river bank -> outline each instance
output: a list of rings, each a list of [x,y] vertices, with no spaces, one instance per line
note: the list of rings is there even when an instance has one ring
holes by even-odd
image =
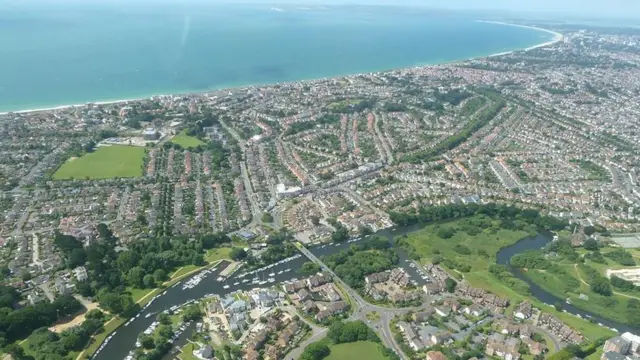
[[[198,285],[190,289],[183,290],[180,285],[184,280],[178,282],[164,292],[147,308],[140,312],[140,316],[133,319],[128,326],[121,326],[114,335],[112,339],[94,359],[105,360],[124,358],[130,350],[134,349],[136,340],[141,332],[150,325],[154,318],[145,316],[149,313],[157,313],[188,301],[200,299],[208,294],[216,294],[222,297],[235,291],[246,291],[258,286],[250,283],[243,283],[238,273],[224,281],[216,280],[225,266],[220,266],[217,270],[203,279]],[[555,300],[543,291],[532,286],[531,296],[524,296],[511,291],[513,295],[508,297],[512,303],[520,300],[529,299],[535,306],[540,307],[544,311],[555,315],[572,327],[580,331],[589,339],[593,339],[603,336],[612,336],[613,332],[570,314],[574,313],[588,315],[578,309],[567,307],[567,313],[557,311],[552,307],[544,304],[553,304]],[[297,271],[308,260],[304,255],[292,260],[258,272],[254,275],[261,279],[273,276],[274,280],[269,286],[277,286],[283,282],[302,277]],[[534,237],[527,237],[510,246],[503,248],[498,252],[497,261],[506,265],[511,256],[528,249],[544,246],[551,238],[541,234]],[[310,248],[311,252],[318,257],[334,254],[358,243],[356,239],[344,243],[321,245]],[[390,241],[421,229],[423,225],[414,225],[396,229],[390,229],[379,231],[375,235],[386,237]],[[397,249],[400,261],[398,266],[402,267],[415,279],[420,279],[416,268],[408,266],[411,262],[407,253],[401,249]],[[622,331],[626,329],[623,325],[603,321],[604,325],[617,328]]]

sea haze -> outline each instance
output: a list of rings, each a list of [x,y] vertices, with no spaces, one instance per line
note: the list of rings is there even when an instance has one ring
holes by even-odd
[[[442,63],[524,48],[551,40],[552,34],[530,29],[477,22],[472,19],[421,10],[377,7],[303,7],[259,5],[227,5],[147,3],[143,5],[120,2],[112,4],[97,4],[90,1],[57,6],[47,3],[16,2],[3,8],[0,15],[0,112],[80,103],[145,97],[160,94],[200,91],[252,84],[263,84],[334,76],[427,64]]]

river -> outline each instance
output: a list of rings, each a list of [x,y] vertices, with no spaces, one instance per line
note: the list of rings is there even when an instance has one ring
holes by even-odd
[[[97,360],[107,360],[124,359],[130,350],[135,349],[135,344],[138,337],[155,319],[157,313],[193,299],[199,299],[208,294],[216,294],[222,297],[232,292],[240,290],[246,291],[258,286],[250,283],[243,284],[238,277],[242,270],[224,282],[217,282],[218,274],[225,268],[228,262],[223,262],[194,288],[183,290],[182,285],[187,279],[180,281],[177,286],[167,289],[166,294],[159,297],[134,320],[127,326],[121,326],[111,340],[95,358]],[[499,251],[497,255],[497,262],[508,266],[515,276],[521,279],[529,284],[533,296],[544,303],[551,304],[562,302],[564,308],[567,312],[585,317],[589,316],[597,323],[623,331],[633,331],[632,327],[607,320],[581,310],[569,304],[564,304],[564,299],[560,299],[541,289],[516,269],[510,268],[509,263],[511,257],[526,250],[539,249],[546,245],[551,239],[548,234],[538,234],[537,236],[524,238],[516,243]],[[261,272],[257,276],[264,280],[272,276],[276,281],[265,286],[274,285],[297,278],[303,277],[297,271],[304,262],[308,261],[306,257],[302,256]],[[318,257],[336,253],[358,243],[358,241],[350,241],[342,243],[313,247],[309,249]],[[410,266],[410,261],[405,251],[397,248],[400,261],[399,266],[404,268],[420,287],[424,282],[417,272],[417,268]],[[421,226],[415,225],[399,229],[378,231],[376,235],[385,237],[390,240],[396,237],[418,230]],[[184,335],[175,345],[184,344],[185,340]],[[152,312],[154,316],[144,317]],[[251,275],[243,279],[252,279]],[[269,276],[272,272],[276,275]],[[226,284],[230,286],[225,289]]]
[[[552,306],[558,302],[562,303],[562,308],[568,313],[592,320],[593,322],[598,323],[621,332],[637,332],[638,330],[630,326],[606,319],[578,308],[565,302],[565,299],[561,299],[542,289],[531,280],[519,269],[510,266],[510,259],[514,256],[525,251],[540,249],[552,241],[550,234],[542,233],[538,233],[537,235],[525,238],[510,246],[501,249],[497,254],[497,263],[506,265],[513,274],[518,278],[524,281],[529,285],[532,296],[543,302]]]

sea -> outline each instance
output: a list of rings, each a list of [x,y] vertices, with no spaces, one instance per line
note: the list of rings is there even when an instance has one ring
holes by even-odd
[[[0,15],[0,111],[14,111],[84,103],[149,97],[153,95],[196,92],[249,85],[278,83],[457,61],[525,48],[552,40],[553,34],[534,29],[482,22],[467,13],[463,15],[412,8],[372,6],[321,6],[215,3],[197,0],[174,1],[160,0],[68,0],[62,1],[28,0],[2,0]]]

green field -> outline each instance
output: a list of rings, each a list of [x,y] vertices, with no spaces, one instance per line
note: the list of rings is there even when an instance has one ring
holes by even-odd
[[[464,223],[464,219],[440,224],[430,225],[408,235],[405,241],[413,247],[423,263],[429,262],[436,256],[453,260],[460,264],[468,264],[472,269],[467,273],[458,273],[454,270],[448,269],[452,275],[462,275],[467,282],[472,286],[485,289],[499,296],[510,300],[511,305],[506,313],[510,313],[518,302],[528,300],[536,307],[541,308],[544,312],[552,314],[583,334],[587,338],[592,340],[602,337],[608,337],[613,336],[613,332],[588,321],[563,312],[557,311],[552,307],[546,306],[532,297],[517,292],[503,283],[488,271],[488,267],[496,261],[495,257],[499,249],[512,244],[529,235],[527,232],[501,229],[495,231],[490,228],[476,235],[472,236],[463,231],[457,231],[450,239],[444,239],[437,235],[438,230],[446,227],[457,229]],[[472,251],[470,255],[464,255],[453,249],[460,243]]]
[[[145,148],[141,147],[114,145],[115,146],[101,147],[97,148],[94,152],[86,154],[79,158],[72,158],[68,160],[54,173],[53,177],[55,180],[76,179],[103,179],[119,177],[137,177],[142,176],[145,153]]]
[[[379,360],[384,360],[386,359],[380,351],[380,345],[376,343],[367,341],[358,341],[360,342],[347,343],[335,345],[330,345],[330,355],[324,359],[327,360],[349,360],[356,359]]]
[[[171,142],[179,145],[183,147],[184,148],[191,148],[196,147],[199,145],[204,144],[204,142],[197,138],[192,136],[187,135],[185,131],[183,129],[183,131],[173,137],[170,141]]]
[[[230,253],[232,249],[229,247],[222,247],[220,248],[216,248],[207,250],[204,257],[205,259],[208,263],[212,263],[217,261],[226,259],[230,259]]]

